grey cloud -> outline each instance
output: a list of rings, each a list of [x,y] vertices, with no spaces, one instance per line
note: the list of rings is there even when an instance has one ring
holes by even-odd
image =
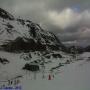
[[[84,10],[90,8],[89,5],[90,7],[90,0],[48,0],[48,8],[52,10],[60,11],[61,10],[64,8],[70,7],[75,8],[73,7],[80,8],[82,10]]]
[[[10,12],[16,15],[17,16],[19,16],[20,14],[21,17],[28,18],[35,22],[39,23],[42,27],[43,28],[46,30],[52,31],[53,32],[59,37],[62,42],[70,42],[70,41],[72,42],[76,40],[76,41],[78,40],[81,44],[79,45],[81,45],[87,42],[89,45],[89,40],[90,38],[88,34],[86,34],[90,32],[88,30],[87,33],[82,31],[80,33],[80,29],[83,27],[86,27],[90,28],[90,14],[86,15],[87,14],[83,14],[83,18],[76,22],[72,23],[72,21],[70,18],[71,21],[68,21],[72,24],[66,25],[68,27],[64,28],[64,29],[59,26],[59,28],[57,25],[53,24],[54,22],[55,21],[51,21],[49,16],[48,15],[49,12],[53,12],[53,11],[57,13],[58,14],[59,14],[64,10],[68,8],[72,9],[73,10],[78,10],[74,12],[79,12],[78,13],[80,16],[85,10],[89,10],[90,8],[90,0],[0,0],[0,6]],[[67,24],[69,22],[65,23],[67,22],[64,23],[63,21],[63,24]],[[72,17],[75,18],[76,20],[76,17]],[[74,15],[76,13],[72,14]],[[63,20],[61,21],[60,19],[61,23]],[[61,33],[60,34],[60,35],[57,34]],[[54,18],[56,18],[55,16]]]

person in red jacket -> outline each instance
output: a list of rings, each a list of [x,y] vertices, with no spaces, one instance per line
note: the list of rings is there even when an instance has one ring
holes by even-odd
[[[51,80],[51,75],[49,73],[48,80]]]

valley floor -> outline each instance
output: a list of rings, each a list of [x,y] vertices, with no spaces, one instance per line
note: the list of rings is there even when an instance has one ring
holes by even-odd
[[[56,75],[55,76],[53,80],[48,80],[48,78],[47,76],[44,80],[40,78],[42,76],[38,75],[39,77],[35,80],[30,80],[30,79],[28,76],[26,80],[24,77],[23,81],[23,85],[22,83],[23,90],[90,90],[90,61],[88,62],[85,60],[82,61],[78,61],[74,63],[69,64],[65,66],[61,69],[61,73],[59,73]]]
[[[18,76],[16,75],[20,75],[24,76],[20,78],[20,83],[22,90],[90,90],[90,61],[88,57],[90,57],[90,53],[85,53],[80,55],[79,58],[80,59],[82,60],[71,62],[70,64],[66,64],[58,69],[56,69],[52,75],[51,74],[48,70],[50,68],[57,66],[59,62],[63,61],[58,59],[56,60],[52,60],[52,62],[45,65],[46,69],[44,74],[44,78],[42,78],[43,76],[42,72],[36,73],[37,74],[29,72],[25,71],[24,71],[21,69],[25,63],[28,61],[19,60],[19,56],[21,56],[17,54],[13,54],[2,52],[0,52],[1,57],[6,58],[12,63],[5,65],[0,64],[0,80],[6,77],[6,79],[8,78],[12,78]],[[51,77],[49,76],[50,74],[52,76]],[[12,56],[12,60],[11,58]],[[6,75],[5,73],[6,71]]]

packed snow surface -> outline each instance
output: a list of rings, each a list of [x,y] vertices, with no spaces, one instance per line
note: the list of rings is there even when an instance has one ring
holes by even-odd
[[[5,81],[6,80],[14,78],[21,75],[22,77],[18,80],[20,80],[20,84],[22,88],[22,90],[90,90],[90,61],[89,59],[90,53],[84,53],[80,55],[78,55],[79,60],[77,61],[70,62],[70,64],[64,64],[64,66],[58,68],[53,71],[51,75],[51,73],[49,70],[54,67],[57,67],[60,62],[66,62],[66,60],[70,58],[70,56],[62,52],[60,52],[64,58],[59,59],[59,58],[57,59],[53,58],[45,60],[48,61],[52,61],[49,63],[45,64],[45,69],[44,73],[42,71],[38,72],[35,73],[35,72],[26,71],[22,70],[22,68],[28,61],[23,60],[23,57],[21,60],[20,57],[21,54],[10,53],[4,52],[3,53],[1,50],[0,55],[2,58],[6,58],[11,62],[8,64],[4,65],[0,64],[0,80]],[[36,60],[34,55],[32,52],[32,56],[34,56],[31,61]],[[50,74],[51,76],[51,78],[49,78],[49,76]],[[7,84],[5,82],[4,82],[5,84],[6,86]],[[39,58],[40,57],[36,57],[37,58]],[[0,83],[1,85],[1,81]],[[44,78],[43,76],[44,75]]]
[[[27,77],[27,80],[26,77],[23,79],[23,83],[22,86],[23,90],[90,90],[90,62],[86,62],[85,64],[85,61],[78,61],[80,62],[76,62],[65,66],[61,72],[56,75],[55,76],[53,80],[48,80],[48,76],[44,79],[39,78],[41,77],[41,76],[36,79],[37,80],[31,79],[29,78],[31,77]]]

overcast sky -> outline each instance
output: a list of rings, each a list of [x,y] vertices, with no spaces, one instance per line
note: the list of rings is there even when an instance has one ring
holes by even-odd
[[[16,16],[20,16],[26,18],[28,18],[35,22],[39,23],[45,30],[48,30],[54,32],[60,39],[63,43],[67,45],[71,45],[75,44],[76,45],[81,45],[83,46],[90,45],[90,0],[0,0],[0,7],[1,7],[10,12],[14,15]]]

